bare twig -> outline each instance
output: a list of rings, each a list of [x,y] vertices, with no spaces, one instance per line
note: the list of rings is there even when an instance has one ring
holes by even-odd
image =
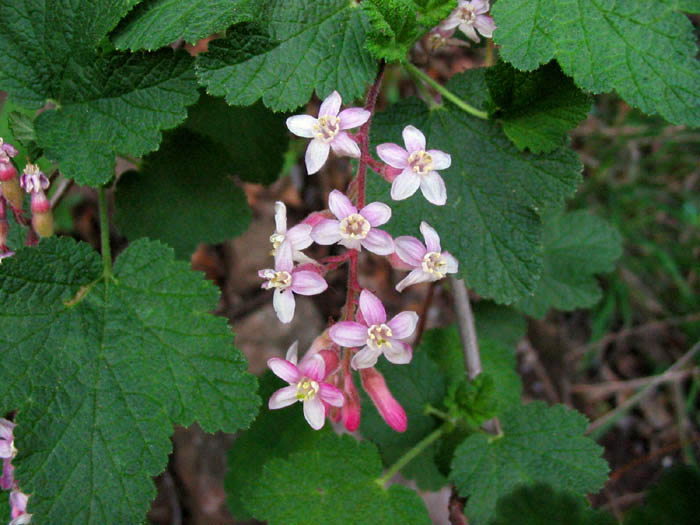
[[[482,367],[474,322],[473,314],[470,303],[466,286],[463,280],[450,276],[450,280],[453,291],[455,306],[457,313],[458,326],[463,348],[465,365],[469,379],[473,379],[482,372]]]
[[[579,393],[591,398],[598,399],[606,397],[612,394],[627,390],[633,390],[644,387],[658,379],[659,375],[639,378],[628,380],[612,381],[596,384],[576,384],[571,387],[571,393]],[[694,369],[684,370],[663,374],[663,382],[677,382],[699,372],[699,368],[692,368]]]
[[[66,178],[61,178],[58,182],[58,184],[50,199],[50,205],[53,210],[63,197],[72,184],[74,180]]]

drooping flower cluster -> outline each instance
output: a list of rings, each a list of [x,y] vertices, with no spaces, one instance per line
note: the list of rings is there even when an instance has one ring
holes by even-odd
[[[27,504],[29,496],[20,491],[14,478],[14,468],[11,463],[17,452],[14,443],[14,432],[15,424],[7,419],[0,418],[0,457],[3,461],[3,466],[2,475],[0,478],[0,489],[5,490],[11,490],[9,497],[9,501],[11,509],[11,520],[8,525],[22,525],[30,523],[32,515],[27,512]]]

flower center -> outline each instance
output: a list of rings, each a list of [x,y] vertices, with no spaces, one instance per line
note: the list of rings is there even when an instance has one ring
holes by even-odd
[[[280,233],[273,233],[269,238],[269,239],[272,244],[273,248],[271,252],[270,251],[270,255],[275,255],[277,250],[282,243],[285,239],[285,235]]]
[[[340,221],[340,232],[342,237],[346,239],[364,239],[370,230],[371,226],[369,222],[361,215],[357,213],[348,216]]]
[[[297,385],[297,391],[296,396],[298,400],[305,401],[312,399],[315,397],[319,390],[319,384],[315,381],[309,378],[303,377]]]
[[[375,346],[380,349],[384,346],[391,347],[390,339],[392,336],[392,329],[387,325],[383,323],[378,325],[373,325],[368,328],[368,343]]]
[[[283,290],[289,287],[292,281],[292,277],[290,273],[286,271],[276,271],[269,279],[268,288],[279,288]]]
[[[446,273],[447,263],[440,253],[434,252],[428,252],[424,257],[422,263],[422,268],[425,272],[433,274],[440,278],[444,277],[445,273]]]
[[[477,15],[474,7],[470,6],[466,6],[458,8],[458,15],[463,21],[465,23],[469,25],[473,25],[476,19]]]
[[[314,125],[314,131],[315,137],[325,143],[329,143],[333,140],[340,130],[339,128],[340,124],[340,118],[338,117],[329,115],[318,118],[317,124]]]
[[[416,151],[411,154],[408,159],[408,163],[414,172],[423,175],[428,173],[433,170],[433,160],[430,154],[425,151],[421,150],[420,151]]]

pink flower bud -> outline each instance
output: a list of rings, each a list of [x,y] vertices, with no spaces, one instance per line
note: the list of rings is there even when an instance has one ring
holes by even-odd
[[[303,224],[307,224],[313,227],[325,220],[333,217],[330,212],[311,212],[302,222]]]
[[[401,405],[396,401],[389,390],[383,377],[380,372],[373,368],[365,368],[360,370],[362,385],[372,400],[381,416],[390,427],[399,432],[404,432],[407,427],[407,417],[405,412]]]
[[[345,396],[345,403],[341,409],[341,414],[342,423],[349,432],[354,432],[359,427],[361,414],[361,406],[359,394],[353,381],[352,374],[348,368],[344,376],[344,382],[343,389]]]

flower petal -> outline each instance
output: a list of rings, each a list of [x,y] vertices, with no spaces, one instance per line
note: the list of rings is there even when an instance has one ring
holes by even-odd
[[[298,360],[298,341],[291,344],[286,353],[285,359],[295,365],[297,364]]]
[[[357,322],[351,321],[344,321],[334,324],[329,330],[329,337],[337,344],[344,347],[357,347],[365,344],[368,337],[367,326]]]
[[[312,228],[311,237],[315,243],[322,245],[330,245],[338,242],[341,238],[340,229],[340,225],[338,220],[325,219],[314,227]]]
[[[284,234],[287,232],[287,228],[286,207],[284,203],[278,200],[275,204],[275,215],[274,215],[276,227],[276,233]]]
[[[417,238],[410,236],[402,236],[395,239],[394,242],[395,252],[402,261],[414,268],[420,268],[424,257],[427,252],[426,247]]]
[[[313,241],[311,237],[312,226],[308,224],[300,223],[286,231],[285,237],[292,245],[293,250],[302,250],[311,245]]]
[[[306,356],[302,360],[299,366],[299,369],[302,375],[320,383],[325,379],[325,362],[322,356],[317,353]]]
[[[422,282],[430,282],[434,280],[434,275],[424,271],[420,268],[413,270],[402,280],[397,284],[395,288],[398,292],[402,292],[406,288],[415,284]]]
[[[427,152],[432,158],[433,169],[437,170],[441,170],[449,168],[451,164],[451,156],[443,151],[437,150],[428,150]]]
[[[339,240],[339,244],[349,249],[360,251],[361,251],[362,247],[361,240],[357,239],[344,239],[340,241]]]
[[[295,299],[292,291],[288,289],[282,292],[278,287],[274,292],[273,297],[273,307],[281,323],[289,323],[293,318],[295,310]]]
[[[439,29],[446,32],[452,30],[453,30],[464,21],[457,15],[456,10],[439,25]]]
[[[397,168],[402,169],[408,166],[408,161],[409,153],[403,148],[393,143],[384,143],[377,146],[376,150],[378,155],[382,161],[391,166]]]
[[[297,402],[296,392],[297,394],[297,387],[295,385],[282,388],[273,393],[268,402],[268,408],[272,410],[283,408]]]
[[[327,283],[323,277],[317,273],[313,271],[300,270],[292,273],[292,282],[291,289],[294,293],[306,296],[319,294],[326,290],[328,286]]]
[[[388,361],[394,364],[406,364],[410,362],[412,358],[412,347],[406,343],[392,339],[389,346],[384,346],[384,355]]]
[[[340,131],[332,141],[330,144],[335,154],[342,157],[343,156],[355,158],[359,158],[361,154],[359,146],[346,132]]]
[[[369,347],[370,346],[366,346],[354,355],[351,361],[351,367],[356,370],[373,367],[376,363],[382,352],[374,350]]]
[[[458,273],[459,264],[456,258],[446,251],[441,254],[445,260],[447,264],[446,273]]]
[[[476,43],[481,41],[472,24],[464,23],[459,26],[459,30],[467,36],[468,38]]]
[[[444,181],[441,176],[434,171],[431,171],[420,178],[420,187],[423,194],[426,199],[433,204],[438,205],[444,205],[446,202],[446,189]]]
[[[366,237],[361,241],[361,245],[369,251],[378,255],[391,255],[394,251],[394,245],[392,237],[385,231],[374,228],[372,228],[368,233]]]
[[[487,38],[491,38],[496,27],[495,23],[491,17],[486,15],[480,15],[475,19],[474,25],[480,34]]]
[[[359,303],[359,307],[367,326],[381,324],[386,322],[386,312],[381,300],[368,290],[364,289],[360,294]]]
[[[285,239],[275,252],[275,271],[291,271],[293,267],[293,252],[291,242]]]
[[[393,317],[387,324],[391,329],[393,334],[391,339],[405,339],[411,336],[415,332],[419,317],[417,313],[412,311],[404,311]]]
[[[373,202],[361,209],[359,213],[366,219],[368,220],[371,226],[376,227],[380,226],[386,223],[391,219],[392,211],[388,205],[380,202]]]
[[[430,226],[426,221],[422,221],[420,226],[420,230],[426,242],[427,251],[432,252],[441,253],[441,248],[440,239],[435,229]]]
[[[317,119],[309,115],[297,115],[289,117],[286,121],[287,128],[295,135],[306,138],[314,138],[314,127],[317,123]]]
[[[410,168],[405,168],[403,172],[396,177],[392,183],[391,192],[391,198],[394,200],[403,200],[413,195],[419,187],[421,182],[420,176],[412,171]]]
[[[347,196],[338,190],[332,190],[329,196],[329,209],[337,218],[341,220],[350,215],[357,213],[357,208],[355,207]]]
[[[319,113],[319,117],[326,116],[337,116],[340,109],[342,103],[342,99],[340,95],[337,91],[333,91],[329,96],[324,99],[320,107]]]
[[[471,0],[470,4],[476,14],[480,14],[488,12],[489,8],[489,2],[486,0]]]
[[[329,155],[330,149],[330,145],[320,140],[314,139],[308,145],[305,156],[305,162],[308,174],[310,175],[319,171],[326,161]]]
[[[295,384],[301,379],[302,375],[298,368],[292,361],[275,357],[268,360],[267,365],[274,374],[287,382],[291,384]]]
[[[339,113],[340,123],[340,130],[345,130],[359,127],[365,123],[370,118],[371,114],[369,111],[361,108],[347,108]]]
[[[426,144],[426,139],[423,133],[415,127],[410,124],[403,129],[402,135],[408,152],[413,153],[414,151],[425,150]]]
[[[325,408],[322,402],[318,396],[316,396],[303,402],[303,410],[305,419],[314,430],[319,430],[324,426],[325,420]]]
[[[345,399],[344,395],[341,390],[327,383],[320,383],[319,395],[323,401],[333,406],[340,407],[344,405]]]
[[[0,439],[9,441],[13,441],[13,430],[16,424],[6,419],[0,417]]]
[[[12,446],[12,442],[8,440],[2,440],[0,443],[0,459],[4,459],[11,458],[13,454]]]

